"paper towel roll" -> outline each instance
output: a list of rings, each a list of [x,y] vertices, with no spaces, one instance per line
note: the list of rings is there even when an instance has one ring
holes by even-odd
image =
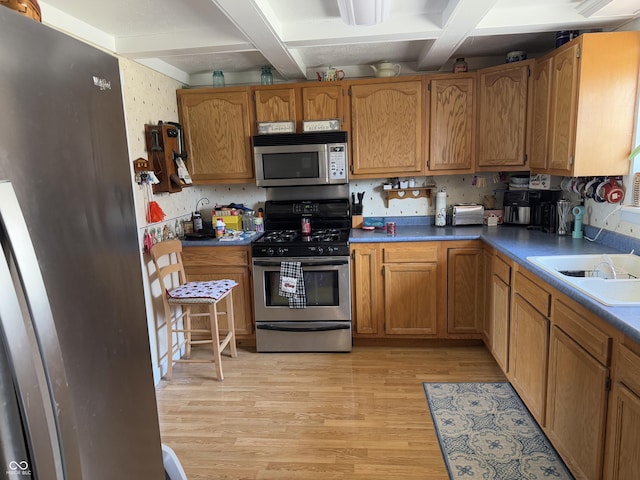
[[[446,211],[447,207],[446,200],[446,192],[436,192],[436,202],[435,211],[436,215],[435,220],[435,226],[446,226]]]

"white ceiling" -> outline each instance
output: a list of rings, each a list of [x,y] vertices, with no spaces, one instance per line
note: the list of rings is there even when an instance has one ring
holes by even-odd
[[[82,0],[40,0],[43,22],[162,72],[188,85],[210,85],[212,70],[223,70],[228,83],[259,83],[260,66],[273,65],[275,81],[316,79],[316,72],[330,65],[344,69],[348,78],[373,75],[369,65],[384,60],[402,64],[402,73],[449,71],[456,57],[466,57],[471,69],[503,62],[506,52],[524,49],[531,58],[555,47],[555,32],[559,30],[612,30],[622,28],[640,15],[640,0],[486,0],[392,0],[390,19],[377,26],[348,26],[341,20],[336,0],[113,0],[105,2]],[[605,6],[589,17],[579,12],[590,5]]]

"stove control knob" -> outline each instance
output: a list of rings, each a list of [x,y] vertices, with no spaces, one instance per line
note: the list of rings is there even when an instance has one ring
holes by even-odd
[[[318,247],[317,251],[318,255],[322,255],[324,252],[324,248],[320,246],[321,247]]]
[[[277,249],[277,253],[280,257],[281,256],[285,253],[285,249],[283,248],[279,248]]]
[[[274,254],[274,249],[272,248],[267,248],[266,253],[268,254],[266,255],[273,256]]]
[[[329,246],[327,249],[328,253],[331,254],[333,253],[334,249],[334,247]]]

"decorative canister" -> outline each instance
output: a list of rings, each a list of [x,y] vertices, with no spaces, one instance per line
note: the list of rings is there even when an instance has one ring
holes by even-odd
[[[396,235],[396,222],[387,222],[386,227],[386,229],[387,235],[394,236]]]
[[[526,52],[522,51],[512,51],[506,54],[506,63],[511,63],[520,61],[525,60],[527,59],[527,55]]]
[[[468,67],[467,62],[463,59],[465,58],[457,58],[456,61],[453,66],[453,73],[459,73],[466,72],[468,71]]]
[[[216,87],[224,87],[225,85],[225,81],[223,72],[218,70],[213,72],[213,86]]]
[[[41,23],[41,10],[37,0],[0,0],[0,5],[3,5],[16,11]]]
[[[261,80],[261,84],[264,85],[272,85],[273,83],[273,77],[270,66],[264,66],[262,67]]]
[[[557,31],[556,36],[556,47],[558,47],[568,42],[579,35],[579,31],[578,30],[574,30],[572,31]]]

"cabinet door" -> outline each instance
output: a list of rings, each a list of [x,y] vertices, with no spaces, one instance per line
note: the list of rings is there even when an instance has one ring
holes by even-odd
[[[526,144],[529,68],[529,64],[515,65],[488,69],[479,73],[478,157],[477,167],[488,169],[502,169],[506,167],[523,168],[526,162]]]
[[[479,248],[448,248],[447,267],[448,304],[447,309],[447,332],[451,334],[474,334],[479,332],[482,324],[484,305],[483,295],[486,282],[484,278],[484,249]]]
[[[549,136],[549,168],[557,175],[571,175],[575,145],[577,99],[578,90],[577,86],[578,70],[578,43],[560,52],[555,56],[552,67],[551,90],[551,109],[549,131],[553,133]]]
[[[265,88],[255,87],[254,94],[255,118],[257,122],[296,121],[296,113],[295,88]]]
[[[435,335],[437,331],[437,293],[438,274],[437,263],[401,263],[397,264],[384,264],[384,270],[385,334],[413,335]]]
[[[533,71],[532,87],[533,93],[532,105],[533,113],[532,118],[531,141],[531,151],[530,168],[533,170],[545,170],[548,166],[548,146],[551,93],[551,77],[553,62],[553,57],[551,56],[536,62]]]
[[[497,276],[493,274],[492,279],[492,289],[490,315],[490,332],[491,344],[490,348],[496,361],[504,373],[508,372],[509,363],[508,359],[509,335],[510,299],[510,286]]]
[[[604,443],[607,397],[608,369],[598,362],[577,343],[560,329],[554,325],[551,334],[549,365],[549,382],[547,424],[549,437],[558,451],[579,478],[597,479],[602,477]]]
[[[352,289],[354,326],[354,335],[380,335],[383,316],[381,272],[380,251],[379,246],[368,244],[360,244],[352,248],[352,280]]]
[[[604,479],[609,480],[617,480],[636,479],[640,478],[640,398],[621,383],[616,383],[612,391],[609,418],[609,423],[607,439],[607,461],[605,466]]]
[[[249,90],[245,88],[227,88],[223,89],[179,90],[177,94],[180,120],[183,128],[185,144],[188,155],[187,166],[194,183],[248,183],[255,179],[250,143],[251,127],[249,97]]]
[[[422,87],[420,81],[388,81],[369,84],[355,84],[350,87],[351,133],[352,157],[352,175],[367,178],[380,178],[394,176],[411,176],[425,174],[425,164],[423,156],[423,129],[422,122],[423,108]]]
[[[513,299],[513,307],[510,322],[509,355],[509,379],[539,424],[544,426],[547,378],[547,365],[550,321],[534,308],[520,295],[516,294]]]
[[[491,304],[492,306],[493,291],[492,284],[493,286],[492,278],[493,280],[492,270],[493,252],[488,250],[483,250],[484,264],[484,278],[483,282],[486,286],[486,287],[482,296],[484,300],[484,311],[482,325],[482,333],[485,344],[491,351],[492,347]]]
[[[451,76],[451,78],[435,78],[427,82],[430,108],[429,135],[429,148],[427,154],[429,172],[438,173],[464,173],[471,172],[473,168],[475,131],[475,103],[474,98],[475,76]]]
[[[329,86],[313,86],[315,87],[304,86],[301,88],[302,104],[302,116],[303,120],[314,120],[339,119],[343,125],[342,130],[346,129],[344,122],[344,102],[343,87],[340,85],[331,85]]]

